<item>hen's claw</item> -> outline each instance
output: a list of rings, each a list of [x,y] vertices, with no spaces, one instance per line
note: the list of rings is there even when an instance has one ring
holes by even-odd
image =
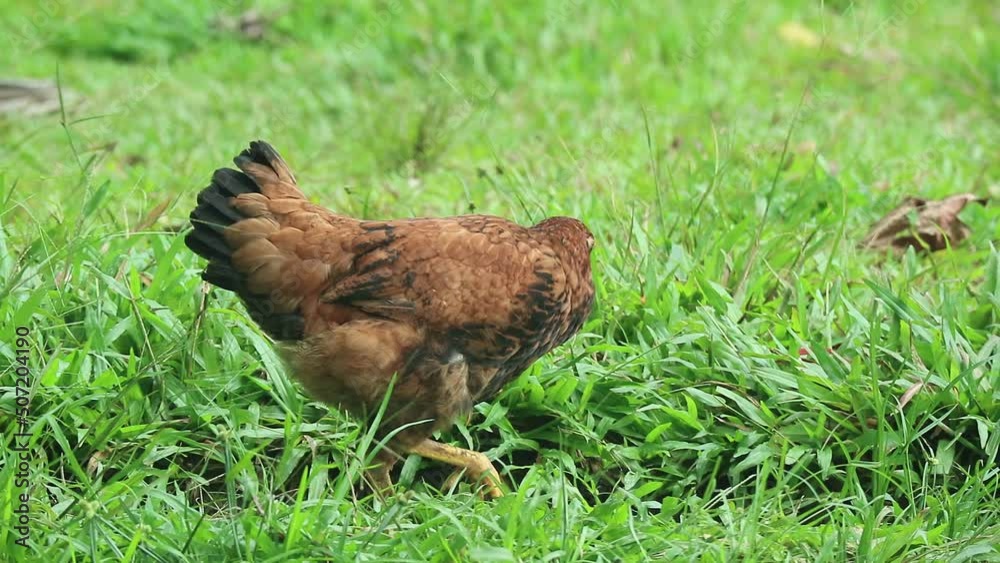
[[[446,463],[457,467],[458,469],[446,482],[446,486],[453,483],[463,472],[473,482],[482,485],[481,494],[486,498],[498,498],[504,496],[501,486],[502,481],[494,466],[484,454],[437,442],[427,439],[407,451],[425,458]]]

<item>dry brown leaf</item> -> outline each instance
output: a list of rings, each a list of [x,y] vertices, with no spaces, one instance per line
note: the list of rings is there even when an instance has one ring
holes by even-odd
[[[57,111],[60,106],[58,87],[54,82],[46,80],[37,80],[13,78],[0,78],[0,114],[13,114],[23,116],[38,115]]]
[[[171,198],[166,198],[157,205],[142,219],[132,228],[132,233],[143,231],[153,226],[166,210],[171,202]]]
[[[890,64],[897,64],[902,58],[899,51],[891,47],[867,47],[865,42],[858,46],[845,43],[840,45],[840,51],[845,55],[851,57],[857,56],[866,61],[871,62]]]
[[[792,152],[796,154],[803,155],[811,155],[816,153],[818,147],[817,143],[813,140],[806,140],[797,144],[792,148]]]
[[[899,409],[902,410],[924,387],[924,382],[915,382],[902,395],[899,400]]]
[[[93,453],[88,460],[87,465],[87,471],[88,475],[93,476],[103,469],[103,462],[108,456],[108,451],[98,450]]]
[[[58,289],[62,289],[65,284],[72,280],[72,273],[68,267],[58,273],[55,278],[55,284]]]
[[[215,25],[219,28],[228,31],[238,33],[250,41],[261,41],[266,37],[273,22],[284,13],[284,10],[265,14],[255,9],[250,9],[237,16],[218,16],[215,21]]]
[[[897,250],[904,250],[909,247],[937,251],[956,245],[971,235],[971,229],[957,217],[970,201],[986,206],[988,199],[969,193],[950,196],[941,200],[931,200],[910,196],[906,197],[902,203],[873,225],[859,246],[865,249],[883,250],[889,248]],[[910,215],[916,213],[916,224],[911,223]]]

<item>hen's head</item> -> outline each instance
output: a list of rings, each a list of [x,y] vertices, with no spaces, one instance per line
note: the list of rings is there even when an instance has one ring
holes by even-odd
[[[592,277],[590,255],[595,243],[594,237],[585,224],[576,219],[567,217],[552,217],[541,222],[534,227],[551,246],[561,264],[569,297],[568,315],[564,320],[565,324],[557,340],[561,342],[579,330],[591,311],[594,300],[594,289]]]
[[[576,298],[581,301],[575,305],[585,305],[589,309],[589,293],[592,297],[593,291],[590,255],[595,243],[595,239],[593,235],[583,222],[569,217],[551,217],[533,226],[533,230],[539,231],[545,239],[556,251],[566,270],[570,275],[569,281]]]
[[[552,217],[542,221],[532,228],[545,234],[549,242],[556,244],[569,253],[577,255],[589,259],[590,253],[594,246],[595,240],[593,235],[583,222],[571,217]]]

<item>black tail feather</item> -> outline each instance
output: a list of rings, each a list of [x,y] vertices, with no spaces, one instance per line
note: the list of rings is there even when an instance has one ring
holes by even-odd
[[[202,278],[206,281],[223,289],[239,293],[243,289],[243,276],[233,269],[229,263],[218,260],[214,261],[210,261],[203,273]]]
[[[204,190],[199,195],[197,199],[199,205],[193,214],[197,216],[196,218],[207,224],[214,224],[222,228],[245,218],[231,204],[228,200],[232,197],[224,194],[217,190]]]
[[[194,229],[185,239],[189,248],[199,255],[211,261],[216,260],[228,262],[231,252],[221,233],[226,227],[245,218],[231,203],[231,198],[248,193],[260,193],[260,189],[248,175],[240,171],[227,168],[215,170],[211,184],[200,192],[197,197],[197,206],[190,215],[190,221]],[[245,153],[261,161],[265,155],[245,151],[241,155]]]
[[[185,243],[195,253],[209,261],[201,277],[209,283],[238,294],[244,302],[251,317],[264,331],[277,340],[297,340],[303,337],[304,321],[299,312],[277,314],[268,296],[256,295],[248,290],[245,276],[236,270],[231,263],[232,252],[223,235],[224,229],[233,224],[246,218],[231,203],[231,198],[248,193],[261,193],[260,189],[251,177],[241,171],[224,168],[214,171],[211,184],[198,194],[196,207],[190,214],[190,222],[194,228],[185,236]],[[272,167],[279,176],[283,172],[290,175],[286,167],[279,170],[275,163],[283,163],[276,151],[266,143],[256,140],[234,160],[238,165],[242,159]]]
[[[197,227],[185,236],[185,244],[193,251],[200,256],[209,260],[218,260],[229,261],[231,254],[231,250],[225,243],[219,235],[206,235],[207,228]]]
[[[218,192],[228,196],[237,196],[246,193],[254,193],[259,192],[259,189],[253,181],[245,174],[239,171],[228,168],[223,168],[215,171],[212,180],[212,185],[217,187]]]
[[[188,247],[200,256],[209,260],[221,260],[228,261],[232,252],[223,238],[222,231],[230,225],[245,218],[228,202],[232,196],[222,193],[222,186],[214,182],[197,196],[198,205],[191,213],[189,218],[194,229],[186,236],[185,241]]]
[[[249,148],[243,150],[238,156],[234,158],[234,163],[242,168],[242,164],[248,162],[268,166],[281,179],[295,184],[295,179],[293,175],[278,152],[269,144],[263,141],[251,141]]]

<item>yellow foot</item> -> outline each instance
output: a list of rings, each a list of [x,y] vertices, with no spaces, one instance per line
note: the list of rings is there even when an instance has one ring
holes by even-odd
[[[409,452],[420,456],[449,464],[460,468],[446,482],[446,486],[452,486],[459,475],[463,473],[474,482],[482,484],[483,488],[481,492],[484,498],[498,498],[503,496],[500,476],[491,462],[484,454],[437,442],[427,439],[408,450]]]

